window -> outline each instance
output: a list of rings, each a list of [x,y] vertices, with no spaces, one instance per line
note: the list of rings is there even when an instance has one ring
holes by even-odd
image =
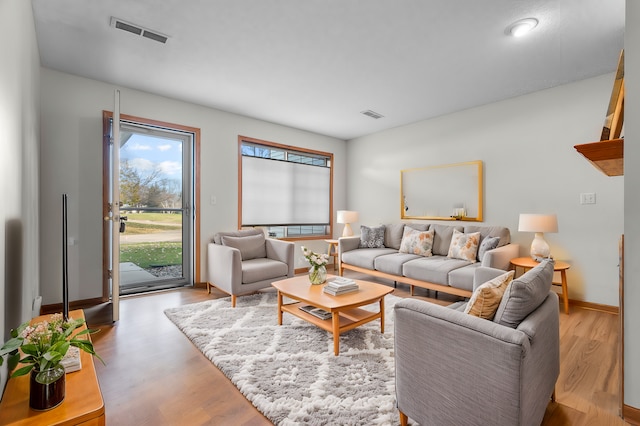
[[[277,144],[256,139],[239,136],[239,219],[241,227],[252,227],[259,226],[268,228],[270,236],[281,238],[298,238],[317,237],[326,238],[331,235],[332,217],[332,170],[333,154]]]

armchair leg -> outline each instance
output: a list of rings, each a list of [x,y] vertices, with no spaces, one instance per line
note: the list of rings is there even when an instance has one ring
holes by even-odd
[[[231,295],[231,305],[234,309],[236,306],[236,297],[235,295]]]
[[[208,294],[211,294],[211,283],[207,282],[206,284],[207,286],[207,290]]]
[[[401,411],[399,411],[400,423],[401,426],[407,426],[408,424],[408,416]]]

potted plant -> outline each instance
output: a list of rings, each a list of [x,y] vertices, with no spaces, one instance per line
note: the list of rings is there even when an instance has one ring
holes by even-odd
[[[65,371],[61,361],[71,346],[76,347],[97,357],[102,360],[96,353],[91,341],[81,336],[94,333],[99,330],[86,329],[74,334],[74,331],[84,324],[84,319],[76,319],[64,320],[61,313],[54,314],[47,320],[33,324],[28,321],[22,324],[16,329],[11,330],[11,338],[0,348],[0,365],[3,365],[4,357],[8,355],[8,365],[12,377],[21,376],[31,372],[30,389],[30,406],[35,409],[42,410],[53,408],[61,403],[65,395]],[[20,364],[20,368],[15,369]]]

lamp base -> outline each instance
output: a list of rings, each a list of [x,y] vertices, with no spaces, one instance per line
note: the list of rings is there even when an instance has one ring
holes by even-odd
[[[345,223],[342,235],[342,237],[348,237],[353,235],[353,232],[351,227],[349,223]]]
[[[548,244],[543,237],[543,233],[537,232],[531,245],[530,252],[532,259],[536,260],[540,258],[550,258],[550,249]]]

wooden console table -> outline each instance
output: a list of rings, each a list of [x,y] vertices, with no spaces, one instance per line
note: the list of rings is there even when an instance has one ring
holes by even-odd
[[[29,406],[29,375],[22,376],[9,379],[0,406],[0,425],[27,425],[32,426],[43,425],[70,425],[101,426],[105,425],[105,408],[95,369],[93,356],[81,350],[81,370],[66,374],[65,400],[57,407],[47,411],[34,411]],[[74,319],[84,318],[84,312],[80,310],[70,311],[70,317]],[[49,315],[36,317],[32,322],[39,322],[48,319]],[[78,331],[86,329],[85,323]]]

